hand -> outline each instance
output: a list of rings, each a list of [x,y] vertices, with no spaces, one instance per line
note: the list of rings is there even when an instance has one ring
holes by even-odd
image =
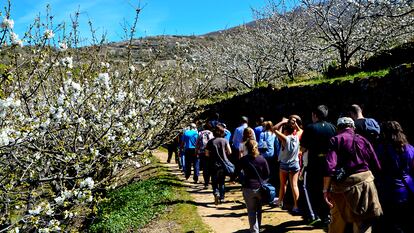
[[[326,202],[330,209],[331,207],[331,210],[334,206],[334,204],[329,191],[325,192],[323,192],[325,202]]]

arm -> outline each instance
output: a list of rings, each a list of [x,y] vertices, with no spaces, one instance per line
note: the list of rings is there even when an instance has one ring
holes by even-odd
[[[227,155],[230,155],[232,152],[231,148],[229,144],[230,143],[226,143],[226,151]]]
[[[297,123],[296,121],[295,124],[296,133],[300,140],[301,138],[301,137],[303,133],[303,129],[301,129]]]
[[[282,142],[286,142],[286,137],[282,132],[283,128],[282,125],[288,122],[288,119],[286,118],[282,118],[282,120],[275,125],[274,130],[276,135]]]
[[[325,176],[323,180],[323,193],[324,199],[327,204],[331,209],[332,207],[333,209],[334,205],[333,201],[330,195],[330,191],[331,177],[329,176]]]

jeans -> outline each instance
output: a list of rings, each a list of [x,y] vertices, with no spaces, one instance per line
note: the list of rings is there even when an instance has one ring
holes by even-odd
[[[209,162],[209,158],[204,155],[206,154],[203,153],[201,154],[199,154],[201,170],[202,169],[203,171],[204,185],[209,185],[211,175],[210,174],[209,168],[210,166]]]
[[[261,198],[262,200],[260,189],[252,189],[244,188],[242,189],[243,193],[243,196],[246,203],[247,210],[249,223],[250,227],[250,232],[257,233],[259,233],[260,228],[261,224],[262,212],[262,203]]]
[[[186,149],[185,152],[185,178],[187,179],[190,177],[191,173],[191,165],[193,165],[194,174],[193,175],[193,179],[196,183],[198,181],[199,173],[200,160],[196,154],[195,151],[195,149]]]
[[[173,153],[174,154],[174,158],[176,163],[179,164],[179,168],[181,168],[181,163],[179,163],[179,152],[178,147],[170,146],[168,146],[168,157],[167,161],[169,164],[172,158]]]
[[[225,176],[224,169],[219,169],[217,170],[211,170],[211,180],[213,192],[213,195],[219,195],[220,199],[224,199],[225,195]]]

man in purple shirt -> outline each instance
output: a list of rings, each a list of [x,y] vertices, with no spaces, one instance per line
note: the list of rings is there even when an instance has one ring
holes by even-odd
[[[338,119],[337,124],[338,134],[330,139],[328,152],[326,156],[326,161],[325,174],[323,182],[323,193],[325,201],[331,209],[331,220],[328,233],[344,232],[347,223],[352,223],[354,232],[371,232],[372,225],[376,217],[382,216],[382,209],[378,198],[378,194],[374,182],[374,177],[371,171],[377,172],[381,169],[379,161],[370,142],[362,136],[354,133],[354,121],[348,117],[343,117]]]

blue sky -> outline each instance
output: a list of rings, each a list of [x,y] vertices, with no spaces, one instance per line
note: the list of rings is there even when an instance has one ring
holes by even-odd
[[[199,35],[236,26],[253,20],[253,14],[251,8],[259,9],[265,6],[267,0],[46,0],[12,0],[12,6],[11,17],[15,22],[15,30],[18,34],[22,34],[37,15],[44,19],[46,4],[50,4],[54,22],[55,25],[64,21],[70,24],[70,16],[73,16],[77,9],[80,9],[80,28],[83,37],[89,37],[90,31],[86,20],[91,19],[95,27],[100,34],[105,31],[109,41],[117,41],[121,40],[124,34],[121,26],[125,21],[132,22],[135,15],[134,7],[141,6],[142,10],[139,16],[137,31],[137,37],[160,35]]]

